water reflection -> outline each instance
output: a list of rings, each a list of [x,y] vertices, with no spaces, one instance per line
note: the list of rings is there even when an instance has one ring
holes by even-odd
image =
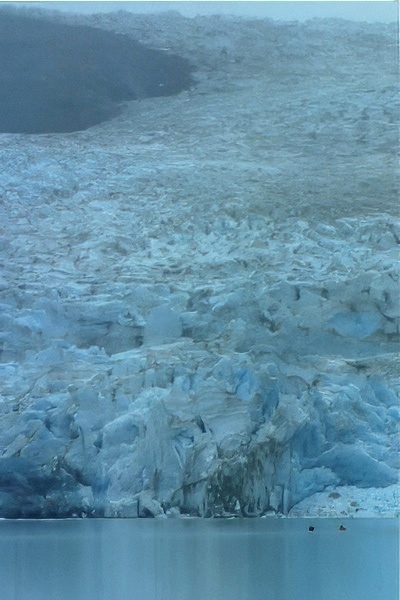
[[[292,520],[281,519],[229,521],[88,520],[74,521],[5,521],[0,523],[0,585],[2,600],[312,600],[398,600],[398,520],[366,519],[346,521],[346,531],[339,531],[340,523],[335,519],[314,520],[314,531],[308,531],[310,521],[304,519]]]

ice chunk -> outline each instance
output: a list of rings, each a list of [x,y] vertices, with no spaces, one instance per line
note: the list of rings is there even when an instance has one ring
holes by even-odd
[[[342,484],[352,485],[356,485],[360,487],[385,487],[393,484],[397,482],[397,471],[386,464],[373,458],[360,447],[339,443],[329,450],[322,454],[316,462],[317,466],[324,466],[330,468],[340,477]]]
[[[147,320],[144,331],[144,344],[158,344],[173,340],[182,336],[182,324],[178,314],[173,310],[165,306],[158,306],[152,310]]]
[[[377,332],[382,326],[382,319],[379,313],[370,311],[361,312],[343,311],[344,312],[339,312],[331,318],[329,324],[336,333],[344,337],[352,337],[361,340]]]

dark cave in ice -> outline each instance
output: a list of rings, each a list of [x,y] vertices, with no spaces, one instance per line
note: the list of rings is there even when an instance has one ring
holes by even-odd
[[[3,9],[0,13],[0,133],[60,133],[84,130],[118,114],[120,102],[154,96],[173,95],[191,86],[191,67],[185,59],[146,47],[127,36],[90,27],[71,25]]]

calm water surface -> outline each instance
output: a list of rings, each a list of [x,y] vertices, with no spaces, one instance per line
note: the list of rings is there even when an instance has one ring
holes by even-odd
[[[339,531],[340,522],[334,519],[311,520],[305,519],[240,520],[76,520],[54,521],[0,521],[0,600],[399,600],[399,521],[392,519],[360,519],[343,521],[346,531]],[[312,533],[307,530],[310,524],[316,527]]]

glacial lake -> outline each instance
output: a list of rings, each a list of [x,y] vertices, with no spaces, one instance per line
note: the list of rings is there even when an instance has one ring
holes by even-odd
[[[46,521],[10,520],[0,521],[0,600],[399,600],[399,521],[395,519],[348,519],[341,522],[336,519],[272,519],[212,520],[191,519],[183,520],[50,520]],[[346,529],[340,531],[341,523]]]

